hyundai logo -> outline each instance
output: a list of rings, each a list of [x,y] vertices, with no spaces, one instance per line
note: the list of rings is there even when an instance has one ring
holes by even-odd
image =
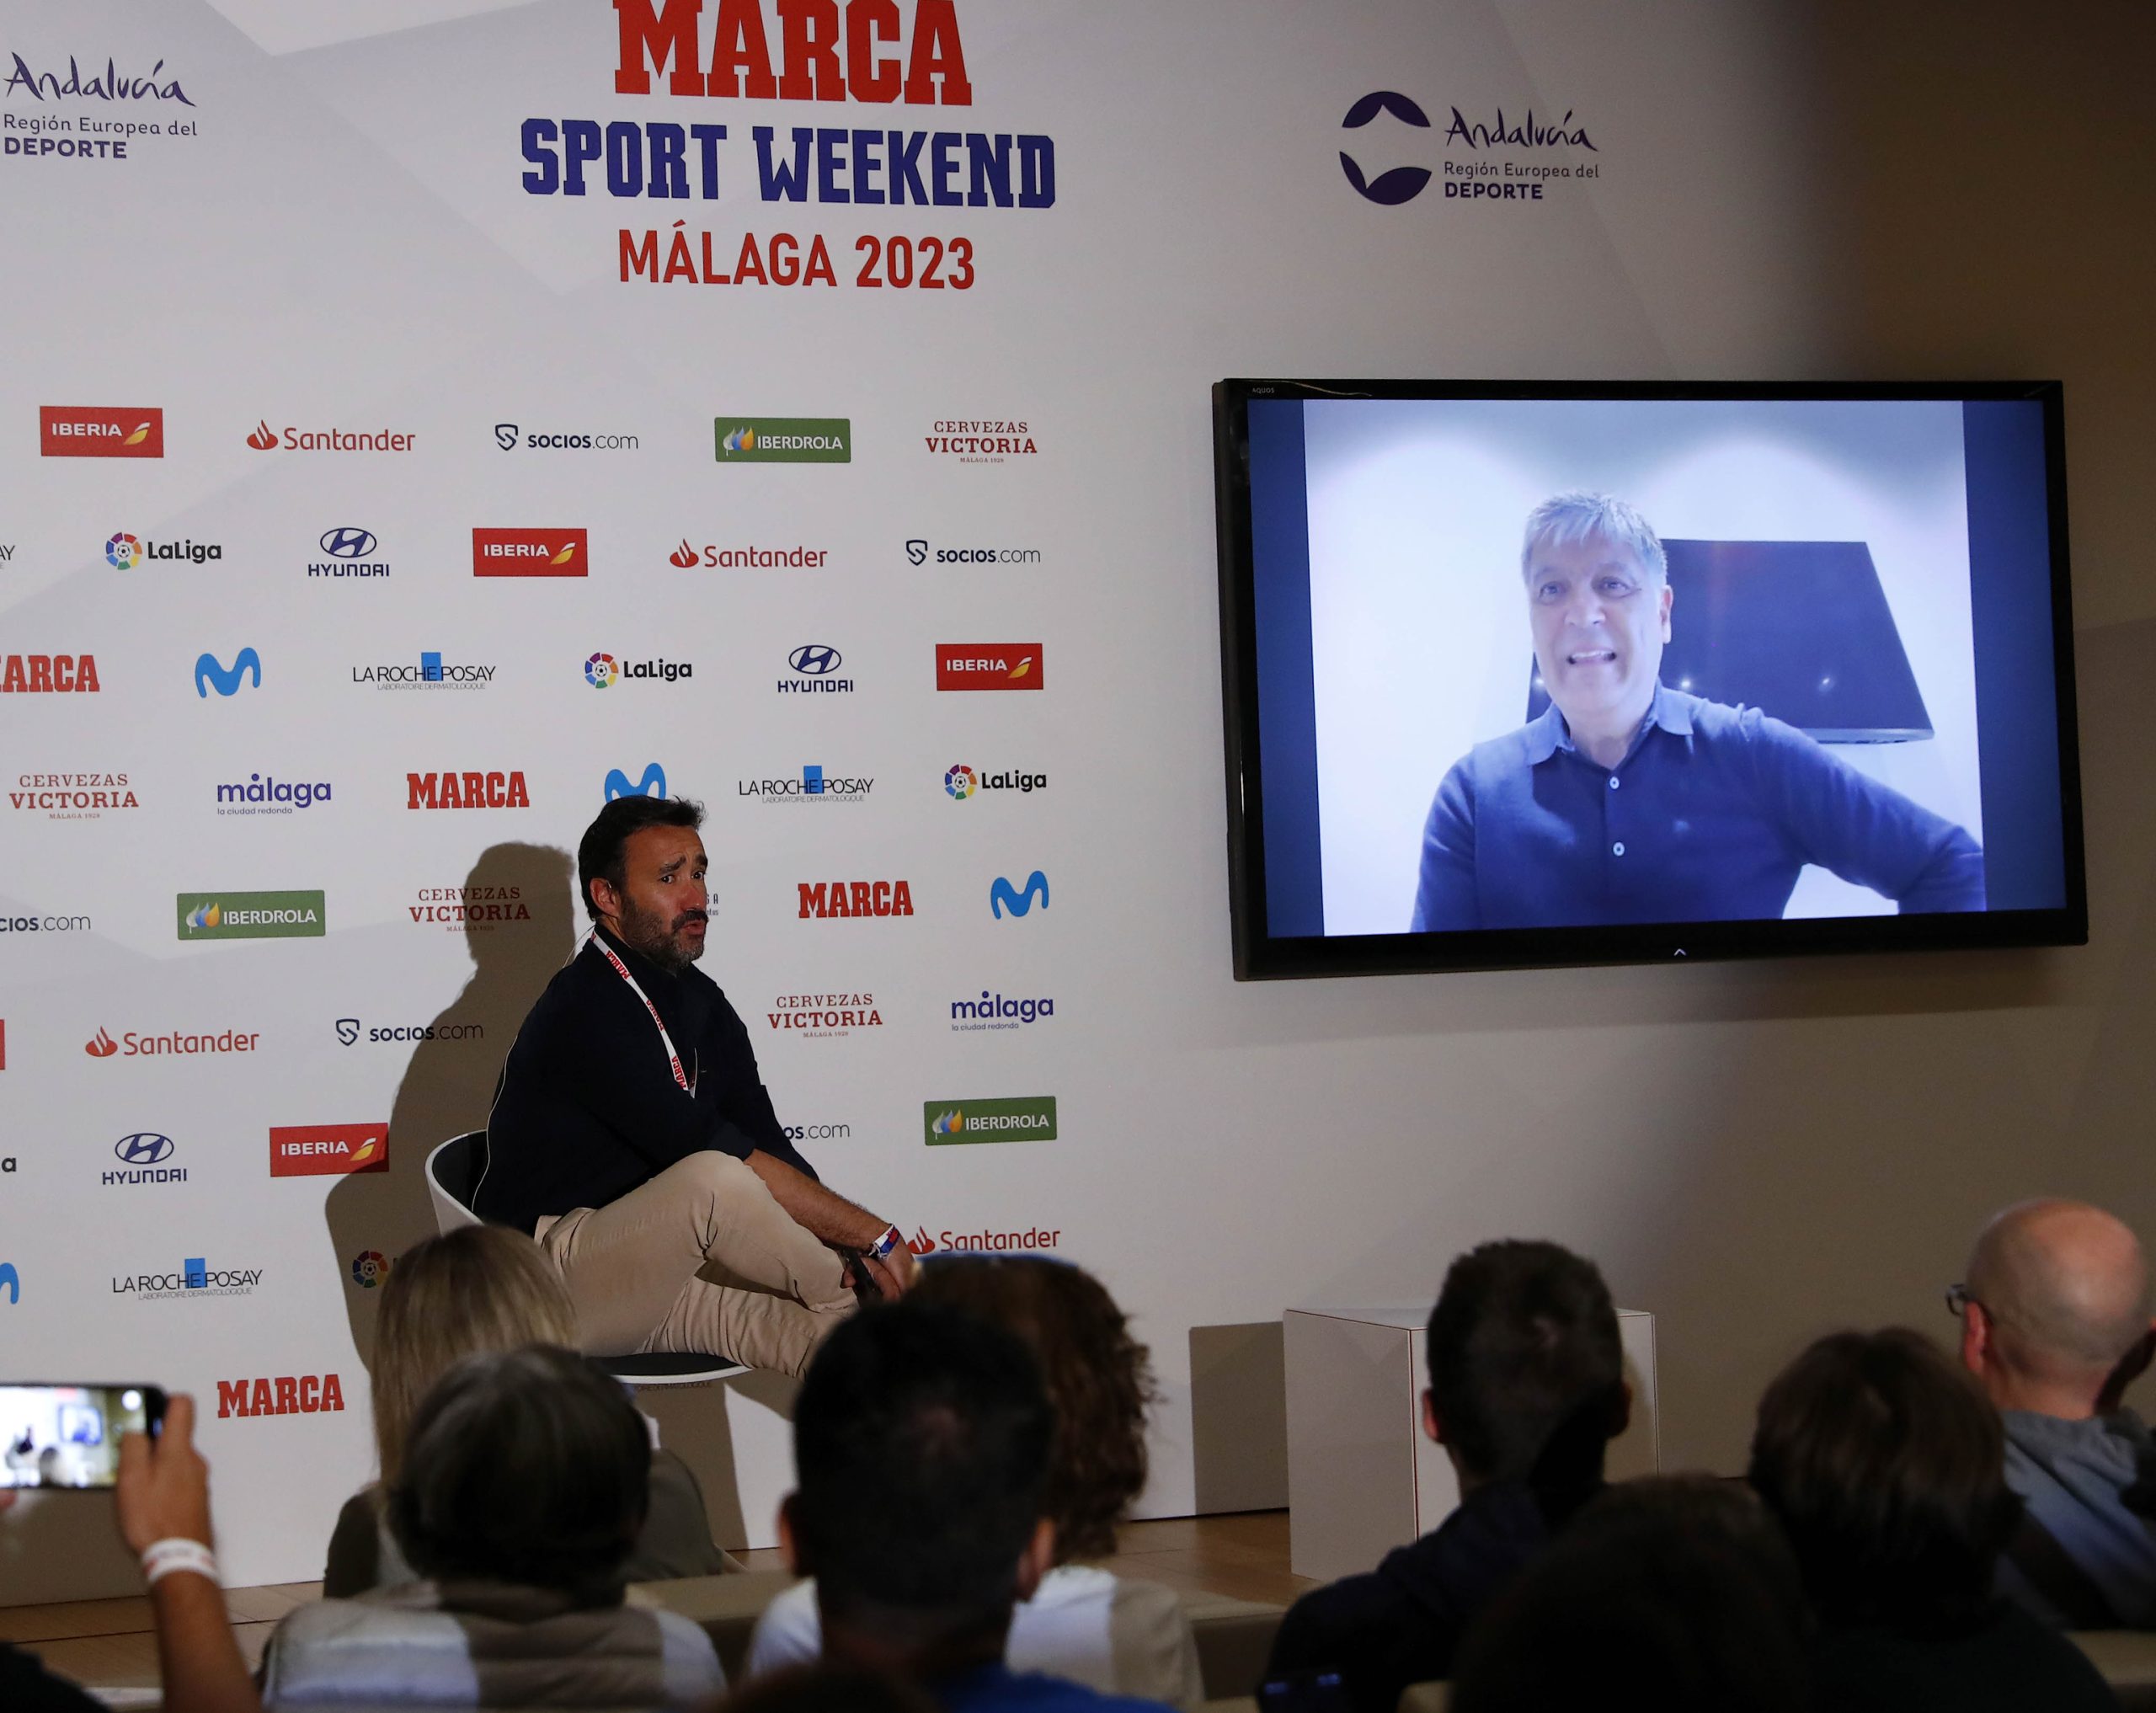
[[[355,527],[339,527],[324,533],[320,539],[321,550],[331,557],[357,560],[371,555],[376,547],[376,538],[372,533]]]
[[[819,676],[835,670],[841,666],[842,657],[836,649],[827,645],[809,644],[798,648],[789,656],[789,663],[795,672]]]
[[[153,1133],[141,1132],[121,1138],[115,1145],[115,1154],[124,1163],[134,1166],[152,1166],[162,1162],[173,1152],[174,1145],[168,1137]]]

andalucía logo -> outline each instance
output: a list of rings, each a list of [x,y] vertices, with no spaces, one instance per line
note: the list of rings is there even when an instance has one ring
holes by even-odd
[[[114,1154],[120,1163],[120,1169],[104,1171],[101,1182],[107,1186],[160,1184],[186,1182],[187,1169],[165,1165],[175,1152],[173,1139],[158,1133],[138,1132],[122,1137],[114,1145]]]
[[[250,773],[246,782],[220,783],[215,789],[218,815],[288,815],[297,810],[332,801],[332,787],[328,782],[282,782],[260,773]]]
[[[43,406],[40,410],[40,440],[42,456],[163,458],[164,451],[163,410],[158,407],[126,407],[111,408]]]
[[[1044,670],[1042,645],[1038,643],[937,643],[936,658],[938,691],[1037,691],[1043,687]]]
[[[0,693],[97,692],[101,689],[93,656],[62,654],[8,654],[0,674]]]
[[[318,541],[324,560],[307,563],[307,573],[310,578],[338,579],[383,578],[391,574],[391,564],[377,558],[379,544],[376,535],[362,528],[347,526],[325,531]]]
[[[440,650],[422,651],[416,664],[379,664],[351,668],[352,681],[357,684],[370,684],[379,689],[476,690],[489,687],[499,668],[494,664],[446,663]]]
[[[86,82],[73,55],[70,55],[65,81],[54,69],[34,70],[19,51],[12,55],[13,68],[3,86],[9,99],[20,88],[39,102],[70,98],[108,101],[174,101],[189,108],[195,105],[175,78],[165,74],[163,58],[157,61],[146,76],[121,73],[109,56],[101,77],[93,61],[89,77]]]
[[[242,1417],[344,1411],[345,1407],[339,1376],[334,1373],[323,1375],[303,1374],[217,1381],[219,1417]]]
[[[755,462],[821,462],[849,463],[851,456],[851,425],[848,419],[766,419],[721,418],[715,419],[716,461],[724,463]]]
[[[771,1029],[795,1032],[814,1038],[835,1038],[847,1035],[856,1029],[881,1027],[883,1023],[873,993],[782,995],[776,997],[767,1017]]]
[[[924,1103],[924,1139],[928,1145],[1057,1139],[1056,1098],[1051,1096]]]
[[[788,664],[796,677],[776,680],[779,693],[803,694],[817,693],[851,693],[856,686],[852,680],[839,675],[843,658],[838,649],[828,644],[811,643],[797,647],[787,655]]]
[[[113,1294],[132,1296],[137,1301],[168,1300],[252,1294],[264,1276],[263,1268],[210,1268],[202,1257],[185,1259],[175,1273],[115,1277],[110,1283]]]
[[[220,543],[198,543],[189,539],[173,541],[145,540],[123,531],[111,534],[103,546],[107,562],[117,569],[131,569],[143,561],[185,561],[197,565],[221,559],[222,550]]]
[[[1352,186],[1367,200],[1382,205],[1397,205],[1414,198],[1433,176],[1429,168],[1404,164],[1369,177],[1358,162],[1342,149],[1338,154],[1342,169]],[[1428,132],[1431,123],[1419,104],[1396,92],[1378,91],[1362,97],[1353,104],[1342,121],[1343,130],[1358,130],[1369,125],[1381,115],[1388,115],[1402,124]]]
[[[910,916],[915,914],[909,884],[905,880],[857,882],[798,883],[800,919],[878,916]]]
[[[674,682],[693,676],[693,663],[659,659],[636,660],[596,651],[584,661],[584,675],[594,688],[606,689],[622,680]]]
[[[101,818],[104,812],[136,808],[139,805],[127,773],[24,773],[8,794],[11,808],[43,812],[48,819],[57,820],[84,820]]]
[[[248,446],[264,451],[280,448],[312,451],[355,452],[405,452],[413,451],[415,437],[412,433],[384,430],[352,431],[340,429],[303,430],[288,424],[280,431],[272,429],[264,419],[245,437]]]
[[[1009,999],[1001,994],[983,990],[978,1001],[956,1001],[950,1003],[951,1029],[954,1033],[1013,1030],[1054,1016],[1054,1001],[1051,998]]]
[[[414,924],[442,926],[451,931],[486,931],[502,925],[530,922],[532,919],[529,905],[521,897],[521,886],[512,884],[474,884],[419,889],[416,903],[408,906]]]
[[[875,782],[872,777],[849,777],[827,774],[820,764],[804,765],[800,777],[748,778],[737,780],[738,794],[767,803],[860,803],[867,800]]]
[[[271,1127],[269,1134],[271,1177],[335,1175],[341,1176],[388,1171],[387,1125],[377,1123]]]
[[[1002,463],[1011,457],[1038,455],[1038,448],[1027,421],[1021,419],[937,419],[923,441],[931,454],[954,457],[963,462],[979,464]]]
[[[177,895],[178,937],[184,941],[265,937],[320,937],[325,934],[325,894],[319,890],[211,893],[184,893]]]
[[[520,771],[468,772],[408,773],[408,809],[481,808],[530,808],[530,801],[524,773]]]
[[[982,773],[964,764],[954,764],[943,774],[943,788],[953,799],[963,802],[980,792],[1011,791],[1026,793],[1047,787],[1047,775],[1012,770]]]
[[[664,799],[667,794],[665,773],[659,763],[654,761],[646,764],[639,778],[632,781],[625,771],[619,768],[610,770],[604,782],[604,801],[610,802],[629,796],[642,795]]]
[[[1050,1250],[1059,1247],[1060,1228],[1029,1228],[1022,1231],[1000,1231],[954,1232],[946,1230],[932,1238],[923,1227],[917,1226],[915,1236],[908,1241],[908,1248],[917,1257],[942,1250],[985,1251],[1026,1251]]]
[[[669,555],[669,562],[677,568],[688,569],[698,567],[723,568],[821,568],[828,559],[828,549],[811,549],[798,545],[789,547],[722,546],[712,543],[694,547],[685,536],[676,549]]]
[[[583,528],[473,528],[473,575],[482,577],[584,577],[589,574],[588,531]]]

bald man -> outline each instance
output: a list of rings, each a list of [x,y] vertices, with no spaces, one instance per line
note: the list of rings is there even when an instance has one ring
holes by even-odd
[[[2120,1401],[2125,1388],[2148,1367],[2155,1347],[2148,1266],[2134,1233],[2108,1212],[2084,1203],[2047,1198],[2019,1204],[1996,1215],[1978,1235],[1956,1297],[1963,1325],[1961,1357],[2001,1411],[2007,1435],[2006,1481],[2027,1504],[2027,1521],[2002,1566],[2001,1590],[2041,1618],[2065,1628],[2156,1627],[2156,1438]]]

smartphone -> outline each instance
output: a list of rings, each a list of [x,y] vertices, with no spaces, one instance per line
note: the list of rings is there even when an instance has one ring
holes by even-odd
[[[110,1489],[116,1481],[120,1438],[129,1432],[159,1433],[167,1405],[163,1390],[147,1385],[0,1383],[0,1488]]]
[[[1352,1703],[1340,1674],[1333,1670],[1307,1671],[1260,1684],[1256,1699],[1262,1713],[1348,1713]]]

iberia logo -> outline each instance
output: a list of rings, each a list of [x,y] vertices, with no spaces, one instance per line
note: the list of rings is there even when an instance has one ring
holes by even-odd
[[[473,532],[473,575],[481,577],[534,576],[588,576],[588,532],[585,529],[474,528]]]
[[[389,1170],[387,1124],[380,1123],[274,1127],[270,1129],[270,1176],[347,1175]]]
[[[40,451],[44,456],[163,458],[163,419],[162,407],[105,408],[45,406],[40,409]]]
[[[1043,649],[1038,643],[939,644],[936,647],[938,691],[1024,691],[1042,689],[1044,679]]]

